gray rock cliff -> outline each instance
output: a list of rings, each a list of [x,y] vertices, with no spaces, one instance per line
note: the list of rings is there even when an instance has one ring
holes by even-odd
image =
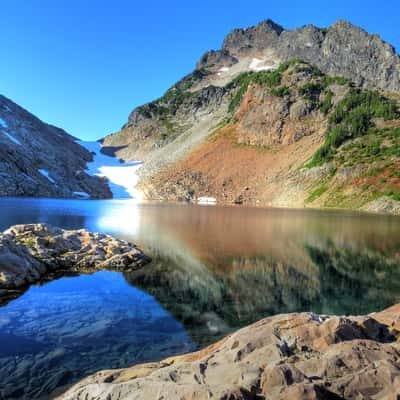
[[[87,162],[92,161],[92,155],[76,142],[74,138],[63,130],[45,123],[4,96],[0,95],[0,196],[56,197],[76,197],[76,192],[85,192],[92,198],[108,198],[112,196],[105,179],[88,175],[85,171]]]

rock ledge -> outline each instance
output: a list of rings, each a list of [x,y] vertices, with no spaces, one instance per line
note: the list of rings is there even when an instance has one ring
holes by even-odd
[[[170,358],[160,362],[144,364],[125,369],[101,371],[85,379],[60,396],[58,400],[78,400],[82,399],[111,400],[122,399],[139,400],[149,399],[188,400],[223,399],[228,400],[269,399],[277,400],[304,399],[310,400],[319,399],[398,399],[397,395],[400,391],[400,350],[398,341],[400,324],[400,304],[381,312],[362,317],[344,317],[299,313],[269,317],[238,331],[215,344],[195,353]]]
[[[77,272],[88,273],[103,269],[125,271],[139,268],[151,261],[149,257],[143,254],[136,246],[125,241],[116,239],[106,234],[94,233],[84,229],[76,230],[65,230],[44,224],[28,224],[26,225],[15,225],[0,234],[0,302],[1,295],[5,295],[11,290],[22,288],[54,274],[70,273]]]

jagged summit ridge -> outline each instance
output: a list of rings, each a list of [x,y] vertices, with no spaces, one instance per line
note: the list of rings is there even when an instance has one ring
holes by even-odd
[[[218,85],[218,80],[221,80],[231,67],[235,65],[235,73],[251,69],[266,69],[274,67],[285,61],[296,58],[301,59],[319,67],[325,73],[345,76],[359,85],[372,88],[394,91],[400,91],[400,58],[393,46],[382,40],[378,35],[369,33],[345,20],[339,20],[327,28],[320,28],[313,25],[307,25],[291,30],[287,30],[271,20],[266,20],[256,25],[248,28],[232,30],[224,39],[221,50],[207,52],[197,64],[196,69],[208,69],[211,73],[216,75],[215,79],[209,78],[209,83]]]
[[[254,49],[262,50],[273,43],[278,40],[279,35],[284,31],[283,27],[268,19],[252,27],[232,30],[225,38],[222,45],[222,49],[236,55],[240,55],[242,53],[246,54],[247,50]]]

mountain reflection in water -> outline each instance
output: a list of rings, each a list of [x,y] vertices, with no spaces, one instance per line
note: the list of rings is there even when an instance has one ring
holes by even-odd
[[[23,295],[0,309],[0,398],[42,398],[92,372],[107,367],[119,368],[139,362],[155,360],[211,343],[233,330],[273,314],[310,310],[321,313],[354,314],[372,312],[400,301],[400,219],[395,217],[334,211],[291,210],[151,204],[137,204],[131,201],[95,201],[39,199],[0,199],[0,230],[16,223],[45,222],[69,229],[84,228],[103,232],[137,243],[154,261],[141,270],[124,274],[108,272],[62,279],[42,286],[34,286]],[[18,341],[18,346],[7,345]]]

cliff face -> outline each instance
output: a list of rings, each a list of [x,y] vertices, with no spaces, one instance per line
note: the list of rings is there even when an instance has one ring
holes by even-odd
[[[226,60],[231,60],[231,66],[243,63],[242,70],[247,61],[250,68],[261,68],[278,64],[293,59],[300,59],[315,65],[327,74],[342,75],[358,84],[372,88],[396,91],[400,90],[400,59],[395,50],[391,45],[381,40],[379,36],[370,34],[346,21],[340,20],[328,28],[319,28],[313,25],[309,25],[293,30],[287,30],[271,21],[267,20],[255,26],[245,29],[235,29],[225,38],[221,50],[204,56],[197,65],[198,69],[213,63],[216,71],[222,64],[226,66]]]
[[[139,186],[147,198],[194,201],[200,197],[214,197],[219,203],[285,206],[341,207],[400,213],[398,129],[400,125],[398,109],[400,82],[400,59],[392,46],[345,21],[340,21],[323,30],[311,25],[292,30],[286,30],[268,19],[252,28],[234,30],[225,38],[221,50],[207,52],[201,58],[194,71],[176,84],[160,99],[135,109],[121,131],[104,138],[104,145],[124,160],[144,160]],[[352,112],[346,117],[347,110]]]
[[[105,180],[98,177],[89,176],[85,171],[87,162],[91,161],[92,155],[76,142],[74,138],[61,129],[48,125],[5,97],[0,95],[0,196],[64,197],[75,197],[83,193],[93,198],[106,198],[111,197],[111,193]]]

